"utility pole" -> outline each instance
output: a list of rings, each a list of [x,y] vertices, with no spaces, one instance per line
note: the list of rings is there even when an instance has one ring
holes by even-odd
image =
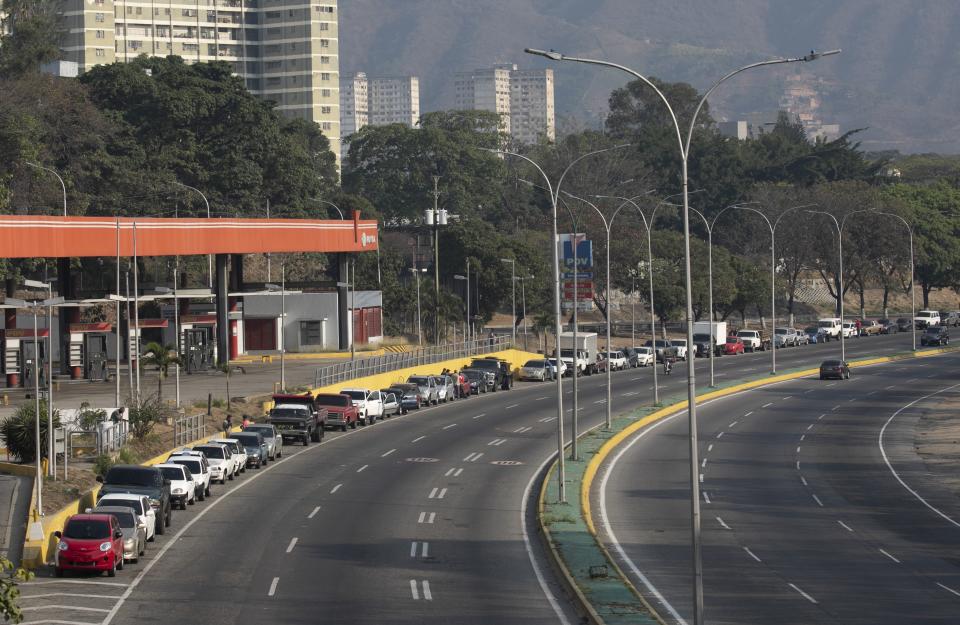
[[[440,345],[440,339],[439,334],[440,326],[440,301],[439,278],[439,227],[440,223],[439,214],[439,198],[440,194],[438,187],[440,176],[433,176],[433,188],[434,204],[433,208],[434,246],[435,298],[435,345]]]

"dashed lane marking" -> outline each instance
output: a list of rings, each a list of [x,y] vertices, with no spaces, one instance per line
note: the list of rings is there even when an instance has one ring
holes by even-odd
[[[955,590],[942,584],[938,582],[937,581],[936,585],[945,590],[959,597],[960,597],[960,591]]]
[[[789,586],[798,593],[813,604],[818,604],[817,600],[808,594],[792,583],[788,583]]]
[[[479,452],[474,452],[465,457],[462,461],[469,462],[475,462],[479,460],[485,453]]]
[[[800,479],[804,487],[808,486],[807,480],[806,480],[804,476],[800,476]]]
[[[359,473],[364,471],[370,465],[364,465],[359,468],[358,468],[356,472]]]
[[[268,596],[274,596],[276,592],[280,577],[274,577],[270,585],[268,592]]]
[[[878,551],[888,558],[894,562],[898,564],[902,563],[895,557],[888,552],[881,548]]]
[[[542,401],[548,399],[547,395],[542,397],[539,397],[534,400],[536,401]]]
[[[397,451],[395,448],[381,454],[381,457],[386,457]]]
[[[728,427],[731,428],[735,427],[739,422],[740,421],[732,421],[734,422],[730,423]]]
[[[820,507],[824,507],[824,505],[817,495],[816,494],[812,494],[811,496]]]
[[[507,410],[515,408],[519,406],[519,404],[512,404],[505,407],[505,410]]]
[[[718,516],[717,515],[716,519],[721,526],[725,529],[727,530],[731,530],[732,528],[726,524],[722,518]]]
[[[320,511],[321,507],[322,506],[317,506],[308,514],[307,519],[311,519]]]
[[[706,504],[710,504],[711,502],[708,494],[707,491],[703,491],[703,496]]]
[[[426,438],[426,436],[421,436],[411,441],[411,443],[415,443]]]
[[[442,428],[444,430],[450,429],[457,426],[457,424],[456,423],[452,423]]]
[[[750,412],[745,413],[744,417],[748,417],[752,415],[755,412],[751,411],[748,411]]]
[[[342,483],[335,486],[334,486],[330,492],[330,494],[333,494],[337,492],[343,485]]]
[[[838,519],[838,524],[842,527],[849,532],[853,533],[854,531],[851,527],[842,521]]]
[[[424,511],[419,514],[418,520],[418,524],[433,524],[435,519],[436,513],[432,511],[428,513]]]
[[[487,415],[484,414],[486,413],[481,413],[479,414],[474,416],[473,419],[479,419]]]
[[[291,553],[295,547],[298,541],[298,537],[293,537],[295,538],[292,538],[286,549],[286,553]]]
[[[763,561],[751,551],[748,547],[744,546],[743,548],[746,553],[757,562],[760,563]]]
[[[773,403],[771,402],[768,403],[763,405],[762,408],[767,408],[773,405]]]
[[[506,442],[506,439],[499,438],[495,439],[494,439],[487,444],[489,446],[499,446]]]

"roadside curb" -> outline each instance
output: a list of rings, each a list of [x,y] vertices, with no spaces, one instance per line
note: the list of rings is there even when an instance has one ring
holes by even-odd
[[[568,494],[576,489],[579,496],[578,506],[571,501],[564,503],[558,501],[558,488],[555,481],[556,459],[551,465],[541,485],[538,510],[538,521],[553,568],[560,572],[560,579],[576,602],[578,610],[594,625],[618,625],[622,623],[666,623],[618,565],[598,536],[590,499],[593,481],[607,457],[624,441],[643,428],[687,409],[687,400],[675,397],[669,399],[670,405],[660,408],[648,407],[615,418],[609,431],[601,429],[602,425],[582,433],[580,440],[581,459],[566,461],[566,487]],[[819,368],[806,368],[752,380],[732,382],[729,386],[697,395],[697,404],[753,389],[818,374]],[[920,352],[911,352],[850,362],[851,369],[954,352],[959,349],[948,347]]]

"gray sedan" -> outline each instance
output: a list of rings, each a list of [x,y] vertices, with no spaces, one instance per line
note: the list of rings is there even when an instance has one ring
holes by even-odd
[[[258,432],[261,434],[268,447],[268,460],[274,460],[282,456],[282,452],[283,442],[281,437],[273,425],[265,424],[251,424],[244,428],[243,431]]]
[[[110,514],[116,517],[123,533],[123,555],[124,561],[138,562],[140,556],[144,555],[147,543],[146,532],[146,524],[138,523],[137,516],[131,508],[119,506],[99,506],[89,511],[98,514]]]

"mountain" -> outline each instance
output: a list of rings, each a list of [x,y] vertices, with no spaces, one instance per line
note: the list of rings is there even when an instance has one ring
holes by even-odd
[[[839,123],[841,130],[868,128],[858,136],[867,150],[960,153],[960,119],[956,116],[960,91],[960,4],[953,0],[804,0],[473,0],[340,0],[340,59],[342,76],[361,70],[371,75],[408,74],[420,76],[423,111],[453,106],[453,73],[508,61],[524,67],[552,67],[555,72],[558,115],[594,124],[606,108],[608,93],[628,79],[618,71],[571,63],[553,63],[524,54],[523,47],[554,48],[575,56],[611,60],[665,80],[689,82],[702,90],[726,71],[752,61],[778,56],[799,56],[811,50],[844,49],[843,54],[809,64],[757,70],[726,83],[710,101],[716,119],[745,119],[748,114],[776,112],[788,83],[805,88],[825,124]]]

